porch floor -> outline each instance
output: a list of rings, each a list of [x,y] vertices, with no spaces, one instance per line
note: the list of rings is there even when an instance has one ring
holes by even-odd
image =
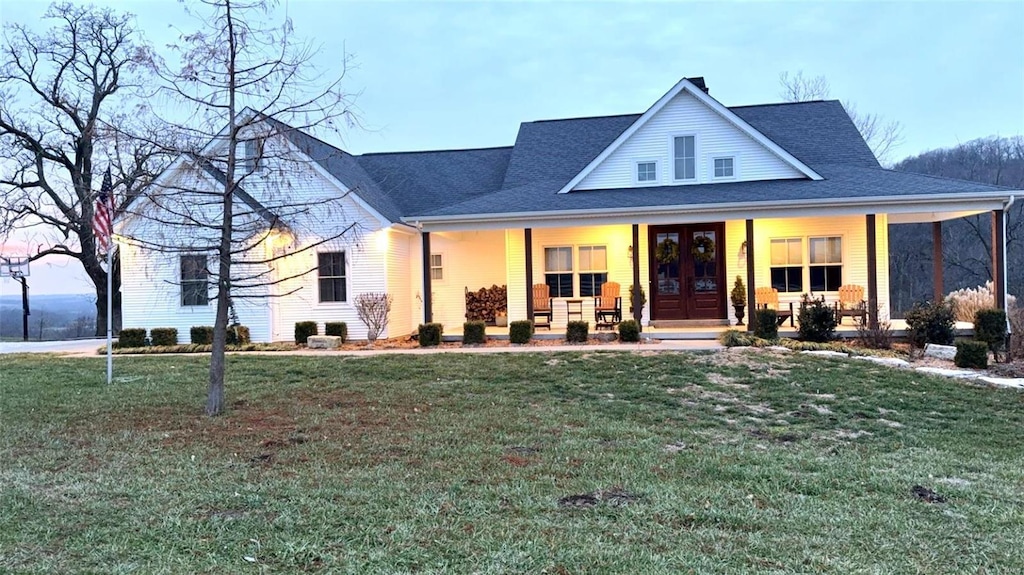
[[[714,326],[675,328],[658,328],[645,326],[640,336],[645,339],[672,340],[716,340],[722,332],[728,329],[746,330],[746,326],[733,326]],[[540,328],[535,331],[534,339],[564,339],[565,326],[554,325],[551,329]],[[857,334],[857,327],[849,319],[837,328],[838,335],[843,338],[855,338]],[[501,340],[508,338],[508,327],[487,326],[486,333],[488,337]],[[906,322],[902,319],[892,319],[890,323],[894,337],[905,337],[907,332]],[[458,325],[446,330],[443,336],[444,341],[454,342],[462,340],[462,326]],[[973,336],[973,324],[969,322],[956,322],[956,334],[959,337]],[[779,337],[795,338],[799,335],[797,329],[792,327],[787,322],[779,328]],[[591,335],[602,334],[615,334],[615,330],[604,329],[597,331],[591,330]]]

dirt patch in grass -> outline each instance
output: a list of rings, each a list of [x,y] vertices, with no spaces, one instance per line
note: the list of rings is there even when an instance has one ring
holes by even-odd
[[[937,493],[931,489],[920,485],[915,485],[911,490],[911,494],[918,499],[930,503],[946,503],[947,498]]]
[[[632,493],[625,490],[620,487],[615,487],[605,490],[598,490],[593,492],[581,494],[565,496],[558,500],[558,506],[565,508],[587,508],[594,507],[600,504],[614,507],[627,505],[639,501],[643,496],[638,494]]]

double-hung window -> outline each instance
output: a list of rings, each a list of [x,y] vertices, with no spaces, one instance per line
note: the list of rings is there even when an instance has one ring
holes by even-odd
[[[679,181],[696,179],[696,137],[692,135],[687,136],[677,136],[673,138],[674,180]]]
[[[607,280],[607,250],[605,246],[581,246],[578,249],[579,257],[580,297],[590,297],[600,295],[602,286]]]
[[[842,284],[842,238],[837,236],[831,237],[813,237],[809,239],[810,256],[809,263],[810,289],[815,292],[828,291],[828,292],[837,291]]]
[[[545,247],[545,282],[550,288],[550,297],[573,297],[573,247]]]
[[[440,281],[444,279],[443,268],[443,255],[439,253],[434,253],[430,255],[430,274],[431,280]]]
[[[208,304],[208,285],[209,281],[208,258],[203,255],[182,255],[180,259],[181,295],[181,306],[204,306]]]
[[[770,243],[770,260],[771,286],[781,293],[803,291],[803,265],[802,258],[803,248],[802,238],[782,238],[780,239],[772,239]]]
[[[318,254],[318,268],[319,302],[345,302],[347,282],[345,260],[345,252],[324,252]]]

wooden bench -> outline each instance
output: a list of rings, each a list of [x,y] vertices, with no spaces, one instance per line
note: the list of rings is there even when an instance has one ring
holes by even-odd
[[[756,309],[773,309],[777,314],[777,321],[780,327],[788,317],[791,327],[795,327],[793,302],[788,302],[788,309],[781,308],[779,300],[778,290],[770,287],[762,287],[755,290],[755,297]]]
[[[864,296],[864,287],[857,285],[844,285],[839,288],[838,292],[839,298],[835,305],[835,312],[837,324],[841,325],[843,318],[848,317],[860,318],[861,325],[865,324],[867,320],[867,306]]]

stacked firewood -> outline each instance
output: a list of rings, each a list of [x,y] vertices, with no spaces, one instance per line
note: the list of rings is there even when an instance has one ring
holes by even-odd
[[[470,291],[466,287],[466,318],[470,321],[477,321],[481,320],[493,324],[496,315],[507,313],[507,291],[506,286],[493,285],[489,288],[484,287],[476,291]]]

